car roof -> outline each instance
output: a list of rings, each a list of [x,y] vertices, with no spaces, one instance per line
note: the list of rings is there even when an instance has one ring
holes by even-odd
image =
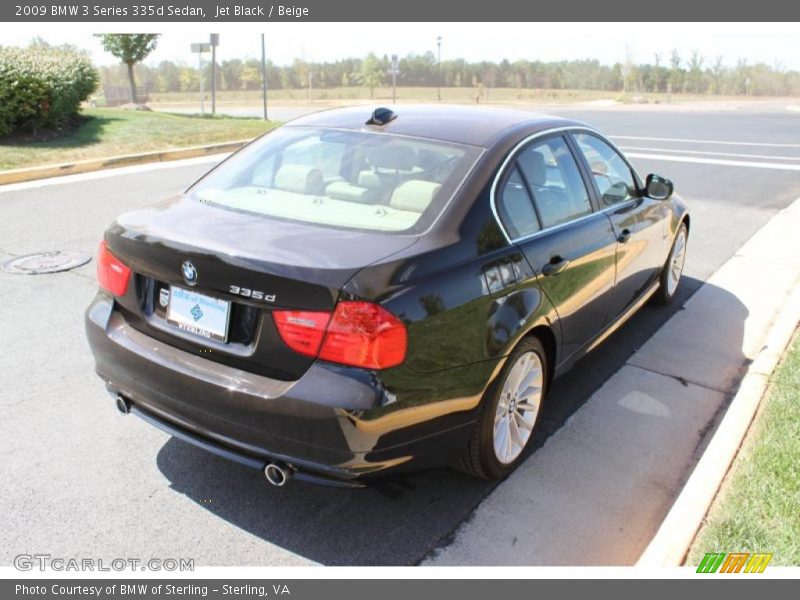
[[[517,129],[521,134],[528,135],[554,128],[585,125],[577,121],[521,110],[480,106],[450,105],[400,105],[394,108],[397,117],[384,125],[366,125],[377,105],[366,105],[326,110],[303,116],[288,122],[285,126],[301,126],[374,131],[425,138],[488,148],[500,137]]]

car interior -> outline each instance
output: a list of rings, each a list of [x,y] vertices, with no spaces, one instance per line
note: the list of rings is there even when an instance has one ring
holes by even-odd
[[[583,215],[591,213],[592,209],[586,188],[570,151],[561,138],[557,138],[522,150],[516,157],[516,165],[506,179],[498,205],[502,221],[513,239],[531,234],[541,229],[561,224]]]
[[[412,228],[420,218],[439,198],[442,188],[465,153],[458,148],[440,147],[413,140],[393,140],[379,144],[348,144],[326,140],[322,135],[304,138],[281,149],[256,166],[247,177],[226,189],[205,188],[196,193],[199,200],[276,217],[343,227],[384,231],[402,231]]]

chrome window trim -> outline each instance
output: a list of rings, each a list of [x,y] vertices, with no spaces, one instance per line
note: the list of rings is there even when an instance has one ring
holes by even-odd
[[[639,176],[621,152],[599,131],[591,127],[579,125],[567,126],[547,129],[530,135],[522,140],[510,151],[498,170],[492,183],[490,191],[490,206],[496,222],[508,244],[512,244],[532,239],[541,235],[562,229],[566,227],[594,217],[599,214],[603,214],[632,206],[640,198],[632,198],[625,202],[613,205],[609,207],[600,209],[559,224],[543,228],[535,232],[511,239],[499,216],[496,204],[496,191],[500,181],[504,176],[509,165],[518,153],[533,140],[558,133],[586,132],[597,136],[606,142],[620,155],[631,170],[635,178],[639,180]],[[577,161],[578,157],[573,158]]]

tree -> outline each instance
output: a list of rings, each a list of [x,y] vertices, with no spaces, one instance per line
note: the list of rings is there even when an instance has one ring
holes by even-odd
[[[171,61],[162,61],[157,68],[157,88],[159,92],[176,92],[180,90],[180,77],[181,71],[180,67]]]
[[[262,82],[262,76],[260,64],[256,59],[248,59],[242,68],[240,77],[242,89],[249,90],[260,89]]]
[[[374,88],[379,86],[383,80],[383,71],[380,62],[374,53],[370,52],[365,59],[361,62],[360,73],[360,80],[363,85],[369,88],[371,99],[374,95]]]
[[[670,63],[671,69],[669,79],[669,83],[672,87],[672,91],[681,92],[682,75],[681,64],[681,59],[677,49],[673,49],[671,54]]]
[[[238,90],[242,88],[242,78],[243,64],[240,59],[233,59],[231,60],[223,61],[221,65],[221,72],[224,89],[229,90]]]
[[[704,59],[697,50],[693,50],[688,64],[689,70],[688,77],[689,91],[696,93],[700,93],[704,91],[703,86],[703,65]]]
[[[105,50],[121,60],[127,66],[130,89],[130,99],[131,103],[136,103],[136,87],[133,66],[145,59],[156,47],[158,34],[94,34],[100,39]]]
[[[40,36],[36,36],[30,40],[28,47],[32,49],[43,50],[54,50],[78,55],[86,57],[90,54],[88,50],[80,48],[73,44],[65,43],[66,44],[55,45],[49,42]]]

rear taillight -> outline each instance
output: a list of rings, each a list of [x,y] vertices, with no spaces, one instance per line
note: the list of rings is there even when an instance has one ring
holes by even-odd
[[[97,261],[97,274],[98,282],[101,287],[115,296],[122,296],[126,293],[131,271],[129,268],[110,252],[105,241],[102,241],[99,246]]]
[[[282,339],[291,349],[301,354],[309,356],[316,356],[318,352],[325,333],[326,328],[331,316],[330,312],[292,311],[273,311],[273,316]]]
[[[317,356],[323,360],[362,368],[383,369],[399,365],[404,361],[407,347],[407,334],[405,325],[387,310],[377,304],[357,301],[345,301],[338,303],[333,313],[313,311],[272,311],[280,336],[290,348],[304,355]]]

